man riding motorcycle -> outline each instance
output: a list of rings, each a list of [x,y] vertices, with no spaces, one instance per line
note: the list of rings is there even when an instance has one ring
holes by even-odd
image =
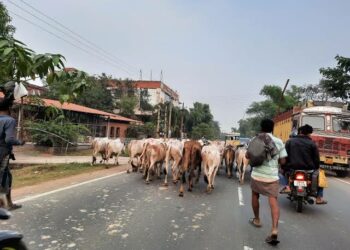
[[[320,167],[320,158],[318,149],[316,145],[312,140],[310,136],[313,132],[313,128],[309,125],[306,124],[298,129],[299,134],[289,139],[286,143],[286,149],[288,156],[286,165],[282,167],[284,171],[283,181],[286,186],[281,190],[281,193],[290,193],[291,191],[289,187],[287,177],[291,170],[312,170],[317,171]],[[323,188],[317,186],[316,204],[328,204],[323,198]]]

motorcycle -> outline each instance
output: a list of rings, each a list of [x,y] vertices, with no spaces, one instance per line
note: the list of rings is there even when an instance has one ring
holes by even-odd
[[[317,182],[318,175],[317,171],[311,170],[295,170],[290,173],[289,180],[289,185],[291,192],[289,193],[287,198],[291,200],[296,202],[296,212],[301,213],[303,209],[303,205],[310,204],[310,205],[314,204],[314,199],[317,195]]]
[[[27,248],[22,240],[23,236],[23,235],[19,233],[14,231],[4,230],[0,230],[0,250],[27,250]],[[6,210],[7,209],[0,208],[0,220],[6,220],[10,218],[11,217],[11,213]]]

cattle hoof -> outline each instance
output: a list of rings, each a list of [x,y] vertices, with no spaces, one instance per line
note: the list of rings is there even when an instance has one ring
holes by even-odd
[[[176,185],[177,185],[177,182],[179,181],[173,181],[173,184]]]
[[[130,170],[129,169],[126,171],[128,175],[129,173],[130,175]]]
[[[168,185],[168,183],[163,183],[163,186],[167,187]]]
[[[188,192],[192,192],[192,189],[190,188],[188,188]]]
[[[184,196],[183,192],[180,192],[179,195],[179,197],[183,197]]]
[[[149,181],[144,182],[148,185],[149,183],[150,185],[150,181]]]
[[[232,175],[229,175],[228,178],[231,179],[232,179]]]
[[[214,186],[212,184],[211,189],[214,189]]]

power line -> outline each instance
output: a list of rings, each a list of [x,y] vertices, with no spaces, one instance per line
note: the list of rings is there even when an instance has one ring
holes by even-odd
[[[116,65],[112,65],[111,62],[110,62],[106,60],[102,57],[98,56],[100,55],[93,54],[89,51],[85,49],[78,46],[70,41],[67,40],[59,36],[43,27],[33,22],[22,16],[21,16],[10,10],[9,11],[10,13],[14,15],[39,28],[50,34],[63,41],[81,50],[90,55],[97,57],[101,60],[115,67],[116,67]]]
[[[113,62],[114,61],[110,59],[105,56],[100,54],[100,52],[96,51],[96,49],[95,48],[85,44],[70,34],[65,32],[58,28],[52,25],[46,21],[32,13],[33,12],[28,11],[10,0],[8,0],[10,3],[14,5],[18,8],[32,16],[42,22],[48,25],[48,26],[57,30],[65,35],[67,35],[80,44],[90,49],[94,50],[94,52],[98,54],[102,57],[106,58],[108,60]],[[133,75],[126,69],[122,67],[124,66],[119,66],[117,67],[124,71],[130,75]]]
[[[122,63],[123,64],[131,69],[138,71],[139,69],[129,64],[115,56],[114,56],[109,52],[100,47],[94,43],[85,38],[76,32],[72,30],[63,24],[59,22],[53,18],[47,15],[38,9],[23,0],[21,0],[21,2],[30,8],[39,13],[58,25],[71,33],[80,39],[91,45],[101,51],[107,56],[113,59],[114,60],[118,61],[118,63]]]

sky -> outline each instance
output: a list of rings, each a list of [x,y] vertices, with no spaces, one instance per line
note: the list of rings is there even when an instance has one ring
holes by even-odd
[[[114,77],[139,79],[140,68],[144,80],[149,80],[152,72],[152,80],[160,80],[160,72],[163,71],[163,81],[179,93],[181,101],[189,108],[195,101],[209,104],[215,120],[219,121],[222,131],[230,131],[231,127],[238,127],[237,121],[244,118],[246,110],[252,102],[263,100],[259,93],[263,85],[270,84],[283,86],[288,78],[291,85],[317,84],[321,78],[319,71],[320,67],[331,67],[336,65],[334,57],[338,54],[350,58],[350,34],[349,30],[350,16],[348,12],[350,8],[350,1],[346,0],[238,0],[97,0],[1,0],[7,7],[13,19],[12,22],[16,29],[15,37],[25,43],[37,53],[60,53],[66,57],[66,66],[80,69],[92,74],[99,74],[103,72]],[[24,3],[28,4],[67,27],[88,41],[90,48],[84,47],[84,43],[78,43],[65,34],[30,15],[24,9],[63,30],[62,28]],[[114,57],[112,62],[103,56],[105,52]],[[91,49],[91,43],[98,46],[97,50]],[[33,23],[40,26],[46,30],[36,27]]]

